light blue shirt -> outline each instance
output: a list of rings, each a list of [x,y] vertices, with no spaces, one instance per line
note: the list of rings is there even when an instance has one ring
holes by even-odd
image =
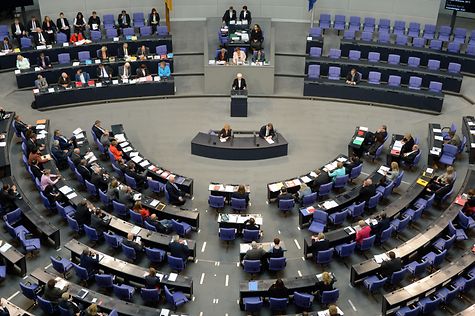
[[[336,177],[340,176],[344,176],[346,173],[346,171],[344,167],[338,169],[335,169],[333,172],[329,173],[329,176],[332,177],[332,180],[335,181]]]
[[[171,74],[170,67],[167,65],[163,68],[159,66],[158,69],[158,73],[159,77],[170,77]]]

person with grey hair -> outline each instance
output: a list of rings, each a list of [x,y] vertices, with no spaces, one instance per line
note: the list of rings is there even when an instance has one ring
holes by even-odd
[[[169,245],[170,249],[170,255],[174,257],[177,257],[182,259],[186,262],[189,256],[189,249],[185,240],[180,240],[180,238],[177,234],[172,237],[172,240]]]
[[[35,87],[38,89],[42,90],[48,88],[48,84],[46,80],[42,75],[38,75],[37,78],[37,80],[35,80]]]
[[[364,179],[363,185],[360,189],[358,199],[357,197],[358,202],[367,202],[370,198],[376,194],[376,186],[375,186],[370,178],[369,178],[365,180]]]
[[[53,140],[51,149],[51,153],[55,160],[57,165],[58,169],[62,170],[67,168],[68,166],[67,157],[68,159],[68,150],[64,149],[64,150],[60,148],[60,145],[58,140]]]
[[[134,249],[137,255],[142,251],[143,251],[143,245],[135,240],[135,237],[133,233],[129,232],[127,235],[127,239],[124,239],[122,242],[124,245]]]
[[[185,193],[179,189],[177,185],[175,183],[175,176],[171,175],[168,179],[168,181],[165,188],[167,193],[168,193],[169,199],[169,203],[178,206],[184,205],[186,201],[185,198]]]
[[[262,260],[266,254],[266,251],[260,247],[259,248],[258,244],[254,241],[251,242],[251,247],[246,253],[243,259],[246,260]]]
[[[236,77],[233,82],[232,87],[233,90],[246,90],[247,88],[246,81],[241,73],[238,73]]]

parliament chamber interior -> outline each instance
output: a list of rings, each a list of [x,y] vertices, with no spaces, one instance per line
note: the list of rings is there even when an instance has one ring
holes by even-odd
[[[17,315],[158,315],[223,316],[246,315],[475,315],[475,0],[225,0],[60,0],[16,0],[3,2],[0,11],[0,218],[0,316]]]

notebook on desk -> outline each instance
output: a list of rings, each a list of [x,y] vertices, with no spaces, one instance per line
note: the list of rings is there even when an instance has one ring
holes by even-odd
[[[248,287],[249,291],[257,291],[258,289],[258,282],[256,281],[251,281],[248,283]]]

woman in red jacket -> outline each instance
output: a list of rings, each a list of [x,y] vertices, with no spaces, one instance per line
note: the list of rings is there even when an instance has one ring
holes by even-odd
[[[356,233],[356,237],[355,239],[356,243],[361,245],[362,242],[364,238],[366,238],[370,237],[371,231],[371,227],[368,225],[367,225],[365,221],[361,220],[358,223],[358,225],[362,228]]]
[[[113,155],[116,161],[122,158],[122,152],[117,148],[117,144],[118,144],[116,140],[112,140],[110,145],[109,148],[110,151]]]

